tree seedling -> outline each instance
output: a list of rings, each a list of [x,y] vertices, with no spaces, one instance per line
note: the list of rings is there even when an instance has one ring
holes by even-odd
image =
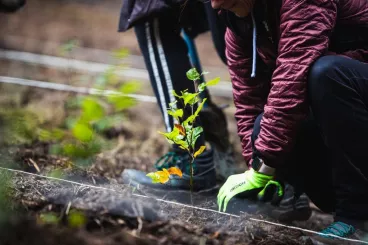
[[[193,191],[193,172],[194,162],[197,157],[205,151],[206,146],[196,146],[196,142],[203,132],[203,127],[195,125],[196,120],[205,103],[207,98],[201,100],[200,95],[205,89],[208,86],[216,85],[220,80],[220,78],[216,78],[210,81],[196,85],[200,78],[205,73],[199,74],[195,68],[191,68],[186,74],[187,78],[194,83],[195,93],[191,93],[187,90],[181,91],[180,95],[173,91],[172,92],[177,99],[169,104],[169,108],[167,110],[168,114],[174,118],[174,127],[172,131],[167,133],[159,132],[161,134],[167,139],[170,144],[175,144],[188,153],[190,157],[190,190]],[[170,169],[166,169],[146,174],[152,179],[152,183],[159,183],[163,184],[168,182],[170,178],[170,175],[177,175],[182,178],[182,171],[177,167],[171,167]],[[184,108],[189,108],[189,115],[184,119]],[[184,106],[178,110],[177,105],[179,101]]]

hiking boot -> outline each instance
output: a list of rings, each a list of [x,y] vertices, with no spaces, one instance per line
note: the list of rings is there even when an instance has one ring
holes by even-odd
[[[173,150],[164,155],[156,162],[155,167],[158,171],[164,168],[168,169],[171,167],[178,167],[183,173],[182,177],[175,175],[171,175],[169,180],[166,184],[152,183],[151,178],[147,177],[145,172],[132,169],[125,169],[122,174],[122,180],[124,184],[128,184],[135,186],[142,185],[156,189],[167,190],[190,190],[190,156],[186,152],[179,150]],[[205,151],[195,159],[193,166],[194,173],[193,176],[193,191],[199,191],[210,190],[216,188],[216,174],[213,159],[213,150],[211,149]]]
[[[237,174],[243,171],[235,166],[234,156],[232,146],[230,143],[226,117],[223,111],[218,107],[210,101],[206,105],[201,111],[199,115],[204,132],[204,136],[205,140],[213,145],[214,157],[214,161],[218,180],[226,180],[230,175]]]
[[[340,221],[333,223],[325,229],[318,234],[310,236],[305,236],[301,238],[305,241],[309,239],[314,245],[335,244],[343,245],[358,244],[368,243],[368,238],[367,233],[353,226]],[[357,242],[362,240],[362,243]]]
[[[303,221],[307,220],[311,217],[312,211],[310,207],[310,201],[306,194],[304,193],[300,195],[296,192],[294,187],[286,183],[284,189],[284,194],[282,198],[277,207],[272,210],[271,213],[272,217],[282,222]]]

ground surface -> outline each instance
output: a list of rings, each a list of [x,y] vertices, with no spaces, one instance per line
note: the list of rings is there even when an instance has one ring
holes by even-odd
[[[87,168],[81,168],[72,164],[68,158],[49,154],[49,142],[29,142],[8,146],[0,145],[1,166],[20,170],[25,172],[10,172],[4,169],[0,170],[1,187],[7,186],[6,198],[9,210],[0,214],[9,218],[0,231],[0,244],[28,245],[81,244],[128,244],[262,244],[311,244],[301,239],[303,232],[260,222],[252,219],[271,220],[263,212],[266,207],[244,201],[238,202],[244,212],[232,216],[216,212],[215,192],[195,195],[191,199],[189,193],[172,193],[165,195],[144,189],[133,189],[118,182],[120,174],[127,167],[151,172],[154,161],[169,149],[168,143],[156,132],[163,129],[163,124],[156,104],[142,102],[126,111],[120,124],[105,134],[108,143],[113,146],[98,155]],[[128,67],[144,69],[144,65],[132,30],[123,34],[116,33],[120,4],[120,0],[71,1],[67,0],[28,0],[27,7],[13,15],[0,15],[0,48],[59,56],[61,45],[71,39],[77,39],[81,47],[74,50],[70,58],[103,63],[111,63],[110,51],[124,47],[130,51]],[[2,116],[7,112],[20,109],[36,115],[38,127],[51,127],[63,124],[70,113],[65,107],[66,102],[78,95],[72,93],[48,90],[23,86],[0,84],[0,133],[3,126]],[[6,76],[88,87],[92,86],[98,75],[71,69],[59,69],[33,63],[0,59],[0,76]],[[216,55],[208,34],[203,34],[196,41],[203,65],[214,76],[219,76],[224,80],[228,79],[227,70]],[[231,99],[216,97],[215,101],[231,105],[226,111],[237,164],[243,165],[233,114],[234,110]],[[315,212],[311,220],[292,224],[309,229],[318,230],[330,222],[330,217],[321,215]],[[70,227],[68,221],[69,213],[75,210],[82,211],[86,221],[78,228]],[[32,173],[48,177],[55,169],[61,169],[62,178],[74,183],[27,174]],[[142,82],[141,94],[152,95],[152,91],[146,80]],[[44,215],[57,216],[59,221],[45,222]],[[182,204],[194,205],[196,209]],[[111,86],[105,89],[116,89]]]

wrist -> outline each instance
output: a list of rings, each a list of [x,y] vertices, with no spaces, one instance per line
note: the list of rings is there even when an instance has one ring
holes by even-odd
[[[255,156],[251,161],[251,166],[253,170],[259,173],[270,176],[274,176],[276,171],[276,169],[271,167],[267,165],[266,164],[262,158]]]

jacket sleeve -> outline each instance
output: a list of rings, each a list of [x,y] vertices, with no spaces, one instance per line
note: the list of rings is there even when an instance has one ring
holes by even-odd
[[[258,138],[255,143],[256,152],[269,166],[276,167],[285,159],[285,155],[289,152],[293,146],[295,136],[300,122],[306,115],[308,107],[306,103],[306,87],[308,71],[314,61],[327,52],[329,43],[329,37],[335,25],[337,10],[336,0],[283,0],[280,15],[280,38],[278,50],[278,57],[276,61],[276,68],[272,77],[271,90],[264,108],[264,114],[261,123],[261,130]]]
[[[253,130],[253,125],[257,116],[262,113],[267,97],[267,89],[263,88],[268,85],[264,80],[260,79],[257,74],[257,78],[251,78],[252,56],[251,36],[246,40],[236,35],[233,31],[228,28],[225,35],[226,43],[226,54],[229,71],[232,82],[234,103],[236,108],[235,117],[237,122],[238,132],[242,145],[243,155],[248,164],[252,154],[251,134]]]

